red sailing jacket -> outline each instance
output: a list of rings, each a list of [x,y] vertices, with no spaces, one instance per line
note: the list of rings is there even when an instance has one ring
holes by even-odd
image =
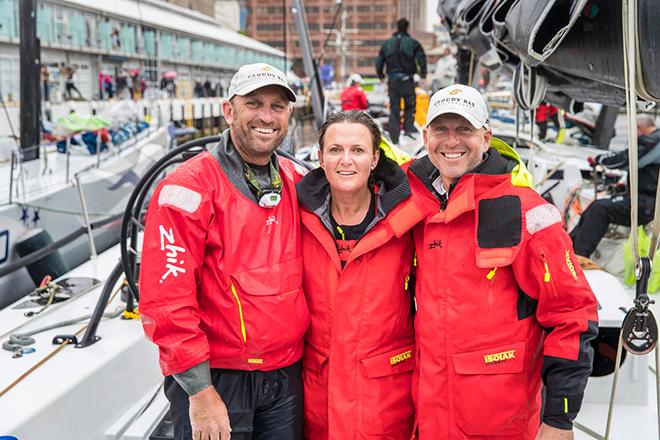
[[[160,363],[164,376],[178,373],[209,359],[211,367],[245,370],[271,370],[290,365],[301,358],[303,347],[303,337],[309,323],[309,313],[302,289],[302,258],[298,209],[295,191],[295,172],[292,163],[285,159],[279,158],[280,174],[283,182],[282,201],[274,208],[262,208],[239,191],[226,176],[213,153],[202,153],[182,165],[160,183],[153,196],[147,215],[140,279],[140,308],[145,334],[160,348]]]
[[[350,86],[345,88],[342,92],[340,96],[342,104],[342,110],[364,110],[368,109],[368,101],[365,92],[358,86]]]
[[[462,176],[451,192],[444,209],[431,191],[435,169],[428,158],[417,159],[408,169],[413,195],[428,208],[429,215],[414,231],[418,263],[416,295],[418,310],[415,322],[418,362],[415,374],[414,395],[416,400],[419,440],[448,439],[534,439],[539,427],[542,377],[548,391],[543,422],[568,430],[580,407],[593,356],[589,342],[597,333],[597,303],[574,255],[559,212],[530,188],[512,185],[516,172],[511,175],[511,167],[524,172],[524,168],[490,148],[488,158],[475,173]],[[516,155],[511,149],[506,155]]]
[[[379,199],[380,210],[392,209],[359,239],[342,269],[335,240],[319,215],[323,210],[305,203],[304,194],[309,180],[322,176],[323,169],[307,175],[297,186],[301,203],[302,235],[304,270],[303,283],[313,321],[307,334],[303,362],[303,374],[305,397],[305,437],[309,440],[337,440],[368,439],[409,440],[413,428],[412,375],[415,359],[410,293],[408,284],[413,254],[413,242],[409,229],[423,218],[423,212],[408,197],[393,204]],[[399,169],[400,179],[409,196],[409,188],[404,173]]]

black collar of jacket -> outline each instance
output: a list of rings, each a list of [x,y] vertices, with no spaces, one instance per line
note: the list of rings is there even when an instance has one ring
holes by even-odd
[[[660,129],[657,129],[652,132],[646,135],[638,136],[638,143],[648,147],[652,147],[660,143]]]
[[[222,140],[216,145],[212,151],[213,156],[217,159],[223,171],[231,183],[244,195],[251,200],[257,202],[258,200],[251,190],[246,179],[243,165],[244,161],[233,144],[230,133],[230,129],[226,129],[222,134]],[[279,166],[276,152],[271,155],[271,162],[277,171],[279,171]]]
[[[515,160],[504,157],[494,148],[491,147],[484,155],[483,159],[476,167],[465,174],[478,174],[491,175],[506,174],[510,173],[517,164]],[[428,155],[413,162],[409,168],[412,173],[416,175],[428,190],[438,197],[439,195],[433,186],[433,182],[438,178],[440,174],[438,169],[432,163]],[[448,195],[452,191],[458,182],[457,182],[447,189]]]
[[[379,184],[380,188],[377,195],[378,219],[383,218],[397,206],[411,195],[409,183],[403,170],[392,160],[388,158],[382,152],[379,161],[373,172],[373,183]],[[320,214],[318,209],[325,206],[325,210],[329,209],[329,205],[330,187],[323,169],[317,168],[303,177],[296,186],[297,195],[300,202],[307,210]]]

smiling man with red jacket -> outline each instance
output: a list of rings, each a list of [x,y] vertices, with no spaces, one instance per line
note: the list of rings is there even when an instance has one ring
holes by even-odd
[[[170,403],[175,439],[264,440],[302,440],[303,395],[301,358],[303,350],[303,336],[309,324],[309,311],[302,291],[302,256],[298,207],[294,185],[299,178],[291,161],[279,158],[273,153],[285,137],[295,95],[288,86],[284,74],[270,65],[258,63],[241,67],[231,80],[228,100],[223,102],[223,112],[229,128],[212,151],[201,153],[178,167],[161,182],[155,191],[147,213],[140,277],[140,310],[145,333],[159,348],[161,370],[166,377],[164,391]]]
[[[579,410],[592,363],[593,351],[589,343],[598,331],[597,302],[578,264],[559,212],[532,189],[530,175],[514,150],[492,136],[488,123],[488,110],[483,97],[472,87],[453,85],[436,92],[432,98],[423,134],[428,156],[414,162],[407,168],[413,195],[428,210],[427,218],[413,230],[418,260],[417,285],[417,313],[415,323],[418,360],[414,387],[420,440],[507,439],[526,440],[572,439],[572,422]],[[546,386],[545,408],[541,416],[541,389]]]

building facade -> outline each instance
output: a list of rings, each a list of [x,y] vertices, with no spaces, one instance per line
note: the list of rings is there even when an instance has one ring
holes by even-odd
[[[48,68],[51,100],[61,99],[64,87],[63,69],[69,65],[76,71],[76,85],[85,99],[100,98],[102,76],[115,78],[124,72],[140,72],[140,76],[156,89],[163,74],[175,72],[178,93],[188,94],[196,80],[208,80],[225,88],[240,65],[252,62],[268,62],[279,68],[284,68],[283,52],[219,25],[216,20],[197,12],[156,0],[115,0],[111,2],[101,2],[97,0],[42,0],[37,3],[37,33],[41,48],[41,64]],[[19,44],[19,0],[0,0],[0,92],[6,102],[18,102],[20,81]]]
[[[427,11],[426,2],[422,0],[399,0],[398,9],[399,13],[399,17],[406,17],[410,23],[409,32],[426,32],[426,22],[427,14],[432,11]]]
[[[304,3],[311,41],[315,58],[321,59],[320,64],[330,67],[334,72],[334,79],[341,82],[352,73],[359,73],[364,76],[375,76],[375,62],[380,46],[396,29],[396,22],[399,17],[398,0],[373,0],[368,2],[361,0],[344,0],[341,13],[337,14],[337,4],[335,0],[306,0]],[[248,16],[246,34],[255,39],[285,52],[288,58],[293,60],[293,70],[299,75],[304,75],[302,64],[299,40],[290,10],[292,0],[246,0]]]

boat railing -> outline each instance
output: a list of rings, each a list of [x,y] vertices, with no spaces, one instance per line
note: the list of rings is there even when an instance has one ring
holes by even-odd
[[[49,155],[54,152],[52,143],[31,146],[25,149],[15,148],[11,151],[8,193],[8,205],[24,199],[28,198],[27,178],[41,178],[54,172],[49,162]],[[102,145],[101,136],[97,134],[95,154],[86,157],[95,159],[91,163],[75,170],[72,169],[71,153],[72,138],[79,133],[72,133],[64,138],[65,150],[64,179],[60,181],[53,181],[53,183],[75,184],[75,175],[89,172],[95,169],[100,169],[103,163],[130,149],[136,148],[141,140],[151,135],[158,129],[160,125],[152,124],[143,131],[131,134],[127,140],[118,145],[110,144],[107,151],[102,151]],[[26,177],[29,163],[23,158],[35,149],[39,149],[39,161],[38,174]]]

